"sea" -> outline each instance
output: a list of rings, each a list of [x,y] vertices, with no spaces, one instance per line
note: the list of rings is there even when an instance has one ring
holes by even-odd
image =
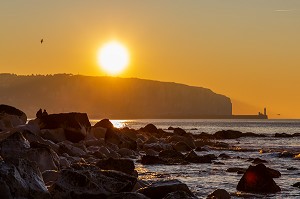
[[[198,155],[213,154],[218,155],[225,153],[232,158],[226,159],[219,159],[217,160],[225,165],[211,164],[168,165],[143,165],[136,162],[136,169],[139,173],[139,179],[149,182],[154,182],[158,180],[173,179],[177,179],[187,184],[194,194],[199,198],[205,198],[216,189],[226,189],[232,196],[232,198],[300,198],[300,189],[292,186],[295,182],[300,182],[300,158],[279,158],[279,154],[284,151],[300,154],[300,137],[284,138],[278,138],[274,137],[274,133],[285,133],[289,134],[300,133],[300,120],[258,120],[230,119],[226,120],[210,119],[171,119],[140,119],[138,120],[111,120],[115,127],[119,128],[126,127],[137,129],[145,126],[150,123],[154,124],[156,127],[168,131],[168,127],[179,127],[193,134],[197,134],[204,132],[212,134],[220,130],[237,130],[243,132],[250,132],[267,135],[267,137],[260,137],[242,138],[230,140],[221,140],[221,141],[246,150],[237,151],[229,150],[218,150],[210,149],[206,152],[197,152]],[[251,164],[247,158],[260,158],[267,161],[266,166],[281,172],[281,177],[274,179],[277,185],[281,188],[281,192],[274,194],[263,195],[237,192],[236,187],[242,176],[241,174],[225,172],[229,167],[237,167],[248,168]],[[100,120],[90,120],[93,125]],[[289,167],[293,167],[298,170],[288,170]]]

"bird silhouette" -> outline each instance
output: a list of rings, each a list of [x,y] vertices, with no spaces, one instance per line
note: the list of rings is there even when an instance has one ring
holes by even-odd
[[[42,39],[40,40],[41,44],[42,44],[44,40]]]

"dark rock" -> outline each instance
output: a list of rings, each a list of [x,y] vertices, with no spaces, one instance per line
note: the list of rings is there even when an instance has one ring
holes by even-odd
[[[168,130],[174,130],[174,127],[170,126],[169,128],[168,126]]]
[[[197,198],[193,196],[188,194],[187,192],[183,191],[175,191],[177,192],[172,192],[166,195],[163,199],[197,199]]]
[[[298,170],[298,168],[292,167],[288,167],[287,170]]]
[[[91,166],[78,165],[77,169],[68,169],[62,170],[60,175],[58,179],[49,189],[54,199],[55,198],[66,198],[70,199],[77,198],[107,198],[107,196],[116,193],[123,192],[127,192],[131,191],[135,184],[137,179],[135,177],[127,175],[121,172],[115,171],[108,171],[93,169],[93,167]]]
[[[233,168],[229,168],[225,171],[228,172],[229,172],[241,174],[245,173],[247,169],[246,168],[232,167]]]
[[[222,159],[229,159],[232,158],[228,155],[224,153],[221,153],[218,157]]]
[[[277,185],[268,171],[267,167],[263,164],[259,164],[255,166],[249,166],[249,167],[246,171],[243,176],[240,180],[237,186],[237,190],[246,192],[259,193],[275,193],[281,191],[280,187]]]
[[[10,158],[0,161],[0,194],[1,198],[35,198],[50,199],[50,195],[45,185],[40,172],[34,163],[24,159],[13,159]]]
[[[292,185],[294,187],[300,188],[300,182],[298,182]]]
[[[275,133],[275,136],[274,137],[284,138],[289,137],[293,137],[293,135],[285,133]]]
[[[109,119],[102,119],[102,120],[98,122],[93,126],[96,127],[100,127],[108,129],[110,129],[114,128],[113,124],[111,123]]]
[[[193,149],[184,142],[182,141],[178,142],[176,144],[172,145],[175,150],[181,152],[186,152],[191,150]]]
[[[63,128],[66,139],[72,142],[78,142],[84,139],[86,136],[91,127],[88,117],[86,113],[61,113],[59,114],[52,114],[46,115],[40,118],[39,120],[39,124],[41,129],[52,129]]]
[[[222,189],[218,189],[216,190],[212,193],[208,195],[207,199],[230,199],[231,197],[230,195],[226,190]]]
[[[175,128],[173,129],[174,133],[175,134],[181,136],[187,134],[186,131],[180,128]]]
[[[221,162],[213,162],[214,165],[225,165],[225,163]]]
[[[21,132],[16,132],[12,134],[5,139],[0,142],[0,153],[3,158],[10,157],[14,157],[18,158],[23,156],[25,151],[25,150],[30,148],[30,144],[27,139],[23,136]]]
[[[278,171],[274,169],[268,168],[267,166],[267,170],[269,174],[272,178],[277,178],[281,177],[281,173]]]
[[[113,194],[107,197],[107,199],[150,199],[144,195],[140,193],[128,192],[121,192],[123,193],[119,193]]]
[[[134,163],[131,159],[119,158],[117,159],[113,158],[109,158],[107,159],[99,160],[96,165],[97,166],[101,169],[106,170],[114,170],[118,171],[131,175],[133,175],[135,167]]]
[[[143,188],[138,190],[138,192],[143,194],[148,197],[152,199],[160,199],[164,198],[167,194],[178,191],[183,191],[187,193],[189,195],[193,196],[192,192],[189,189],[186,184],[183,183],[178,180],[168,180],[166,181],[159,181],[152,184],[147,187]]]
[[[23,122],[24,125],[27,121],[27,117],[26,114],[22,111],[14,107],[7,105],[1,104],[0,107],[0,113],[4,113],[10,115],[15,115],[19,117]]]
[[[181,153],[175,150],[161,150],[163,151],[159,152],[159,157],[165,159],[184,159],[184,155]]]
[[[208,150],[202,147],[196,147],[195,151],[199,151],[197,152],[204,151],[208,151]]]
[[[158,157],[155,156],[145,155],[141,157],[141,163],[145,165],[149,165],[162,164],[166,164],[166,162],[162,159]]]
[[[192,163],[212,163],[212,159],[213,160],[217,158],[212,154],[205,155],[201,156],[198,156],[193,150],[191,151],[185,155],[185,160]]]
[[[254,158],[256,159],[249,159],[249,161],[250,161],[254,164],[255,164],[267,163],[267,161],[259,158]]]
[[[133,150],[137,150],[137,142],[134,140],[133,140],[126,136],[121,134],[122,133],[115,133],[119,130],[115,129],[107,129],[104,140],[105,140],[106,144],[108,142],[116,145],[120,148],[125,148]]]
[[[282,152],[278,155],[280,158],[293,158],[295,156],[294,153],[286,151],[284,151]]]
[[[242,137],[266,137],[266,135],[262,134],[257,134],[250,132],[245,132],[247,133],[244,133],[243,132]]]
[[[144,131],[150,133],[155,133],[153,134],[159,133],[159,132],[156,126],[152,124],[148,124],[143,128],[141,129]]]
[[[219,131],[214,134],[214,137],[217,139],[236,139],[242,137],[243,133],[239,131],[229,130],[221,130],[223,131]]]
[[[60,173],[58,171],[54,170],[47,170],[43,172],[42,175],[44,181],[47,186],[52,185],[58,178]]]

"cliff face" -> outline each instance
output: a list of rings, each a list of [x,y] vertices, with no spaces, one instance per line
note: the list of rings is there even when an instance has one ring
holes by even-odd
[[[173,83],[162,82],[130,78],[94,77],[75,75],[68,75],[64,74],[44,76],[21,76],[5,74],[0,74],[0,104],[8,104],[19,108],[24,111],[31,117],[35,116],[36,111],[40,108],[46,109],[49,113],[58,112],[68,112],[72,111],[87,112],[91,118],[100,118],[104,117],[115,118],[194,118],[207,115],[232,115],[232,109],[231,100],[227,97],[215,93],[208,89]]]

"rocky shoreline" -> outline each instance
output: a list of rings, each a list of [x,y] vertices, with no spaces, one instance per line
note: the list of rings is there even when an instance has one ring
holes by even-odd
[[[150,198],[162,198],[166,199],[177,198],[196,198],[195,194],[191,191],[187,185],[178,180],[159,180],[152,184],[139,179],[139,174],[135,169],[135,163],[146,165],[177,165],[200,164],[222,164],[222,159],[231,158],[225,153],[218,156],[208,153],[201,155],[201,151],[209,152],[209,150],[247,151],[252,149],[245,149],[233,146],[224,141],[244,137],[266,137],[264,135],[247,132],[245,133],[229,130],[217,132],[213,134],[202,133],[197,135],[189,133],[182,129],[170,127],[168,131],[161,130],[151,123],[140,129],[131,129],[126,127],[121,129],[116,129],[108,119],[103,119],[92,126],[86,113],[71,113],[49,114],[45,111],[38,111],[36,119],[27,122],[27,115],[19,109],[5,105],[0,105],[0,184],[0,198],[106,198],[110,199],[127,198],[137,199]],[[247,159],[251,165],[247,168],[228,168],[227,172],[235,172],[242,175],[236,189],[242,192],[264,194],[280,192],[280,188],[273,179],[281,176],[280,172],[265,166],[267,162],[262,159]],[[231,198],[230,194],[225,189],[217,189],[206,198]],[[280,152],[277,157],[300,159],[300,154],[291,152]],[[274,137],[299,137],[300,133],[290,134],[283,133],[274,135]],[[294,182],[293,187],[299,187],[299,182]]]

